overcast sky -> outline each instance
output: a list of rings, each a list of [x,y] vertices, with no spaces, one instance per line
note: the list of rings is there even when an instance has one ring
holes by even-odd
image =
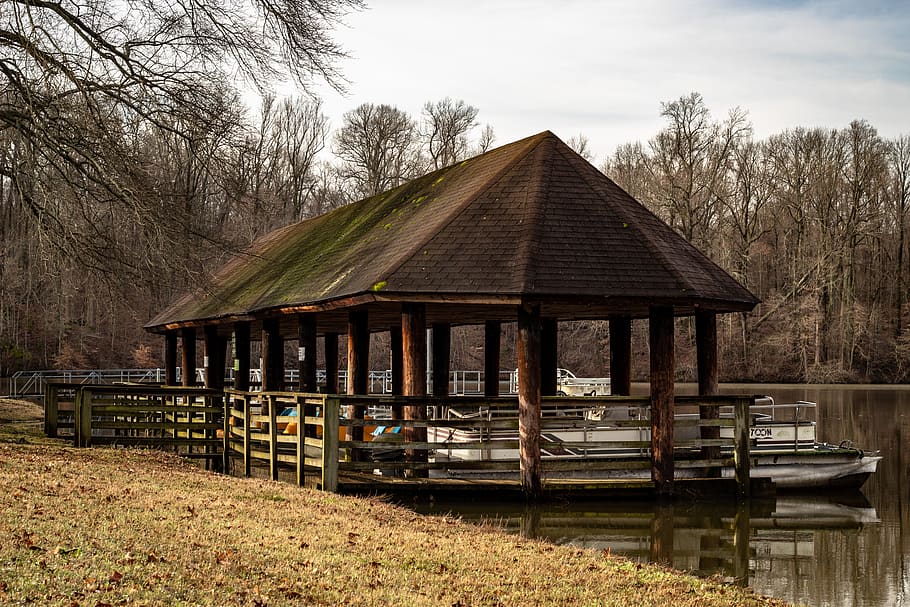
[[[747,110],[758,138],[798,126],[846,127],[852,119],[865,118],[886,138],[910,131],[910,3],[906,0],[797,1],[721,0],[658,1],[654,0],[500,0],[447,2],[424,0],[370,0],[368,9],[348,16],[336,36],[352,56],[338,65],[350,82],[346,98],[320,87],[325,112],[337,129],[343,113],[364,102],[391,104],[418,117],[424,102],[449,96],[479,107],[479,123],[493,125],[498,145],[549,129],[565,140],[580,133],[588,136],[598,164],[622,142],[650,139],[663,126],[659,104],[698,91],[716,119],[721,118],[735,105]]]

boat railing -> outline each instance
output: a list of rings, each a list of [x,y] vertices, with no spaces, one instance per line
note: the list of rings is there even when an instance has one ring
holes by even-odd
[[[760,398],[756,398],[756,403],[750,409],[754,412],[767,412],[770,417],[770,421],[786,421],[790,422],[813,421],[815,419],[809,419],[808,412],[812,410],[814,418],[814,412],[817,407],[817,403],[810,401],[800,400],[793,403],[776,403],[772,397],[768,396]]]

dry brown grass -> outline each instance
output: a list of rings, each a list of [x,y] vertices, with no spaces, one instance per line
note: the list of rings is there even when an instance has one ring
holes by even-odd
[[[422,516],[375,499],[354,498],[316,492],[281,483],[213,475],[162,453],[112,449],[74,449],[60,442],[38,441],[32,434],[18,437],[26,442],[0,434],[0,604],[101,605],[602,605],[759,606],[784,604],[729,586],[594,552],[521,539],[494,529],[480,529],[451,518]],[[0,401],[0,410],[9,411],[10,403]],[[0,413],[0,419],[15,419],[17,415]]]

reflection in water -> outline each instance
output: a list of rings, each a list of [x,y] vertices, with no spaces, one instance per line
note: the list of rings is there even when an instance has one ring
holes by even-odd
[[[817,401],[818,440],[834,443],[850,438],[857,447],[880,450],[885,459],[860,493],[831,496],[782,496],[767,502],[754,501],[744,508],[732,503],[700,503],[678,502],[666,505],[621,502],[519,508],[487,503],[433,505],[432,512],[461,514],[466,520],[493,522],[526,537],[606,551],[640,561],[662,562],[702,576],[714,575],[752,587],[760,593],[815,607],[910,607],[910,438],[910,387],[727,385],[721,391],[737,394],[772,394],[778,402]]]
[[[588,503],[521,507],[507,504],[460,505],[440,503],[416,507],[421,512],[456,513],[468,521],[495,525],[530,539],[539,539],[602,551],[639,561],[661,563],[702,576],[718,576],[741,585],[750,585],[754,577],[767,573],[794,570],[794,561],[815,557],[814,534],[821,530],[856,530],[867,524],[880,522],[875,511],[860,493],[847,496],[782,497],[768,501],[754,501],[745,505],[722,501],[717,504],[674,503],[664,504],[617,502],[607,505]]]

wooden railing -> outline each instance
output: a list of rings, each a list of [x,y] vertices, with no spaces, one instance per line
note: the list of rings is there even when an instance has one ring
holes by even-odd
[[[76,446],[113,445],[157,448],[176,452],[182,456],[205,459],[220,464],[222,460],[221,447],[224,441],[217,433],[223,426],[222,416],[224,412],[221,392],[201,388],[165,387],[142,385],[95,385],[48,383],[45,387],[45,429],[48,436],[71,436]]]
[[[315,476],[317,485],[325,490],[336,490],[339,472],[371,472],[378,470],[388,476],[470,476],[479,474],[517,477],[519,468],[517,398],[463,397],[376,397],[309,394],[286,392],[241,392],[228,389],[225,418],[225,469],[233,456],[242,460],[245,476],[256,465],[265,465],[274,479],[282,466],[295,471],[297,483],[304,484],[307,473]],[[544,397],[541,425],[544,477],[549,478],[582,474],[594,478],[612,470],[650,469],[650,399],[623,397],[584,398]],[[749,457],[748,412],[752,399],[732,397],[687,397],[676,399],[679,407],[718,409],[716,418],[680,417],[675,422],[674,458],[676,469],[713,469],[732,466],[742,495],[749,495]],[[426,407],[427,420],[377,419],[373,416],[411,406]],[[729,428],[722,438],[701,438],[701,427]],[[427,440],[404,441],[406,428],[426,430]],[[719,457],[704,458],[704,447],[718,447]],[[363,440],[350,440],[353,428],[364,428]],[[398,432],[373,434],[377,427],[396,428]],[[342,418],[341,413],[353,409],[354,417]],[[570,439],[556,436],[557,431]]]
[[[430,477],[519,477],[517,398],[496,398],[464,396],[426,397],[349,396],[279,392],[214,391],[198,388],[134,385],[50,384],[45,390],[45,426],[48,436],[71,435],[76,446],[111,444],[159,448],[206,460],[228,472],[236,459],[242,462],[244,475],[250,476],[253,466],[266,467],[271,478],[278,479],[280,468],[294,472],[297,483],[304,484],[310,476],[321,490],[337,491],[340,473],[369,473],[379,470],[383,476]],[[617,470],[645,470],[651,467],[649,399],[626,397],[547,397],[542,400],[541,439],[543,480],[570,477],[602,478]],[[749,493],[749,397],[677,397],[677,412],[693,412],[675,417],[674,468],[704,470],[733,467],[741,495]],[[426,410],[426,420],[383,419],[408,408]],[[719,438],[703,438],[705,428],[718,428]],[[357,428],[362,429],[363,438],[353,441]],[[704,419],[695,414],[699,409],[710,412]],[[405,440],[405,435],[420,436],[421,440]]]

